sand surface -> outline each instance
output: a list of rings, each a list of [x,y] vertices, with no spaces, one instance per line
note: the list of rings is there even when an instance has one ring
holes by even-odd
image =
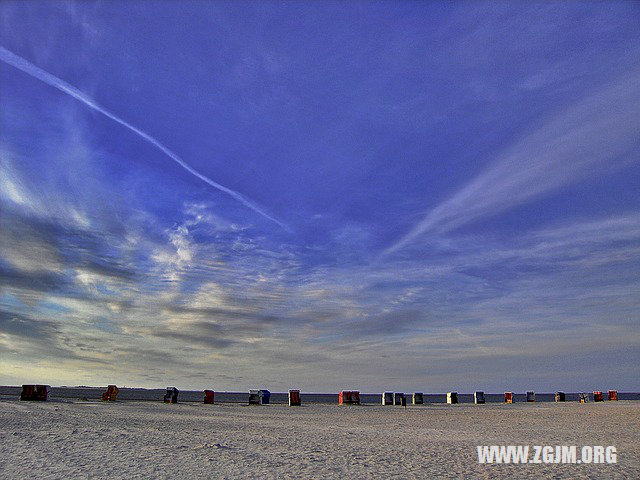
[[[151,402],[39,402],[1,401],[0,406],[0,469],[3,478],[241,478],[251,475],[263,475],[267,478],[372,478],[379,475],[398,478],[640,478],[640,402],[628,401],[581,404],[575,403],[556,404],[430,405],[408,407],[307,405],[295,408],[284,405],[250,406],[227,404],[206,405],[185,403],[173,405]],[[526,465],[483,465],[478,463],[476,445],[614,445],[617,449],[617,464],[579,465],[546,464]]]

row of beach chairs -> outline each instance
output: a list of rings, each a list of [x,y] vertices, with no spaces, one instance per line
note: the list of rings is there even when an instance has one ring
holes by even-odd
[[[49,385],[22,385],[20,400],[41,401],[46,401],[50,390]],[[249,405],[265,405],[270,403],[271,391],[264,389],[250,389],[248,399]],[[383,392],[381,398],[382,405],[398,405],[407,407],[407,394],[395,392]],[[360,391],[344,390],[339,393],[338,405],[360,405]],[[116,401],[119,391],[117,385],[109,385],[100,398],[104,401]],[[179,390],[174,387],[167,387],[166,392],[163,399],[165,403],[178,403]],[[300,390],[288,390],[288,405],[293,406],[301,406]],[[411,393],[411,404],[419,405],[424,403],[424,396],[422,392]],[[215,391],[206,389],[204,393],[204,404],[213,404],[215,399]],[[485,398],[484,391],[477,391],[473,393],[474,404],[485,404]],[[458,404],[458,392],[447,392],[446,397],[447,404]],[[593,402],[599,402],[604,401],[604,395],[602,391],[593,391]],[[514,392],[504,392],[504,403],[514,403]],[[618,401],[617,390],[609,390],[606,397],[610,401]],[[555,402],[564,402],[566,397],[565,392],[555,392]],[[535,402],[535,392],[529,390],[526,394],[526,402]],[[589,395],[581,391],[579,395],[579,403],[585,403],[589,401]]]
[[[249,392],[248,401],[249,405],[265,405],[270,403],[270,398],[271,394],[269,390],[263,389],[251,389]],[[177,403],[179,391],[176,387],[167,387],[166,393],[164,397],[164,403]],[[296,406],[301,405],[299,390],[289,390],[288,397],[288,402],[290,406]],[[213,404],[215,401],[215,391],[207,389],[204,392],[204,404]]]

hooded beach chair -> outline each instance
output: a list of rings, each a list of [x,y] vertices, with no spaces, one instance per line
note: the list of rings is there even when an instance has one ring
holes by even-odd
[[[215,392],[212,390],[207,390],[204,390],[204,404],[214,404],[214,400]]]
[[[50,388],[50,385],[22,385],[22,388],[20,398],[21,400],[32,401],[47,401]]]
[[[339,405],[360,405],[360,395],[359,391],[341,391],[339,394]]]
[[[289,406],[301,406],[301,402],[300,391],[298,390],[289,390],[288,395],[288,402]]]
[[[115,385],[109,385],[106,391],[102,393],[101,400],[104,401],[116,401],[119,391],[118,387]]]
[[[164,402],[167,403],[171,403],[173,404],[178,403],[178,398],[179,390],[175,387],[167,387],[166,392],[164,396]]]

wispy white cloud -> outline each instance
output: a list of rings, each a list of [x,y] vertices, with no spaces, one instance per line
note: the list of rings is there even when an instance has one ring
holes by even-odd
[[[83,357],[64,367],[70,372],[87,357],[127,365],[128,373],[91,368],[96,382],[103,375],[134,375],[136,384],[150,385],[171,378],[196,386],[215,375],[207,370],[213,361],[219,370],[241,372],[245,379],[216,379],[219,388],[239,388],[239,383],[263,380],[274,375],[256,359],[270,358],[286,372],[286,378],[303,384],[313,371],[313,388],[336,389],[336,378],[355,376],[370,388],[376,388],[380,369],[384,369],[388,382],[396,371],[399,379],[411,378],[441,388],[438,372],[451,371],[461,383],[472,385],[474,377],[450,368],[451,360],[500,370],[504,357],[539,365],[540,350],[549,356],[578,354],[596,335],[604,344],[630,348],[638,345],[637,334],[628,326],[637,321],[639,278],[628,265],[640,262],[640,216],[634,214],[545,228],[502,241],[474,238],[475,249],[462,248],[447,255],[409,261],[393,259],[376,264],[323,265],[301,270],[295,266],[304,260],[302,251],[280,252],[263,239],[254,239],[253,246],[227,255],[230,245],[216,246],[190,235],[182,224],[165,231],[163,239],[141,240],[148,255],[153,258],[154,247],[166,247],[167,260],[138,263],[143,274],[123,279],[68,262],[76,280],[74,292],[48,292],[46,302],[65,308],[62,322],[41,303],[24,309],[8,305],[6,309],[26,318],[38,316],[56,324],[48,340],[62,349],[76,349]],[[407,355],[433,366],[428,375],[406,364]],[[51,248],[65,250],[66,237],[51,238]],[[9,288],[9,292],[29,291],[34,285],[25,283]],[[180,359],[162,357],[165,351],[180,351]],[[286,387],[281,375],[270,385]],[[147,371],[160,376],[145,381]],[[169,271],[180,273],[166,282]],[[625,260],[611,255],[615,249]],[[454,241],[445,248],[456,250]],[[116,238],[106,240],[117,247]],[[14,343],[11,351],[21,351]]]
[[[441,234],[475,221],[492,216],[518,206],[594,174],[605,173],[630,160],[629,153],[637,143],[640,129],[640,72],[634,72],[619,79],[607,88],[572,106],[564,112],[507,148],[491,166],[450,198],[433,209],[403,237],[385,250],[383,254],[390,254],[406,246],[419,237],[428,233]]]
[[[239,193],[214,181],[193,168],[162,143],[150,135],[122,119],[100,105],[76,88],[3,47],[0,47],[0,60],[49,85],[76,99],[90,108],[100,113],[133,132],[157,148],[188,172],[209,185],[227,194],[250,209],[285,229],[289,230],[288,226],[267,213],[264,209],[251,200]]]
[[[233,223],[219,214],[214,212],[213,206],[202,202],[185,202],[183,206],[183,212],[186,216],[185,225],[190,228],[205,228],[212,233],[223,232],[230,232],[243,230],[249,227]]]

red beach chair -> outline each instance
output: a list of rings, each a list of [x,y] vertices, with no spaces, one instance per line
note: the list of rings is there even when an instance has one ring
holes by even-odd
[[[341,391],[339,395],[339,405],[352,404],[360,404],[360,396],[359,391]]]
[[[289,406],[300,406],[301,404],[300,391],[298,390],[289,390],[288,396],[288,400]]]
[[[22,385],[22,387],[20,399],[23,400],[33,400],[35,388],[35,385]]]
[[[101,400],[104,401],[116,401],[119,390],[117,386],[115,385],[109,385],[106,391],[102,393]]]
[[[49,389],[50,387],[47,385],[36,385],[36,392],[37,400],[42,401],[47,401],[48,397]]]

